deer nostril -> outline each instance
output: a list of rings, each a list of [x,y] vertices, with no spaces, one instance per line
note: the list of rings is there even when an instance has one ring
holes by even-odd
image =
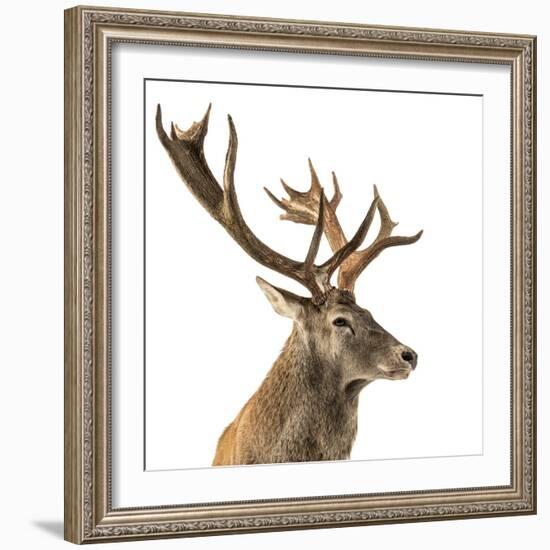
[[[406,350],[402,352],[401,356],[403,360],[407,362],[412,364],[414,360],[414,356],[412,352],[407,350]]]

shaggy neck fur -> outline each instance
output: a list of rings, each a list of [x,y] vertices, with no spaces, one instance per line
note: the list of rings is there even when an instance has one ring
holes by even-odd
[[[357,428],[357,393],[346,391],[338,366],[324,363],[304,339],[299,329],[295,328],[286,343],[282,352],[253,398],[254,404],[249,413],[249,421],[255,421],[257,429],[252,446],[257,450],[251,458],[256,462],[280,462],[337,460],[349,458]],[[266,456],[256,456],[257,451]]]

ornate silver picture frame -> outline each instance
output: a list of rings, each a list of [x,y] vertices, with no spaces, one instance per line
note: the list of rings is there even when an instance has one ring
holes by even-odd
[[[373,26],[90,7],[68,8],[65,15],[65,540],[82,543],[283,530],[482,517],[536,513],[536,36]],[[497,237],[509,261],[508,290],[500,299],[509,305],[509,364],[502,366],[507,404],[505,417],[506,482],[431,487],[429,481],[416,489],[354,490],[341,489],[319,494],[278,493],[273,499],[265,494],[232,500],[221,490],[212,498],[196,499],[181,491],[181,499],[150,497],[145,489],[140,500],[112,498],[126,466],[118,459],[116,441],[123,429],[113,421],[120,407],[113,386],[118,377],[116,359],[117,340],[113,336],[113,304],[116,300],[112,271],[121,248],[113,247],[113,228],[117,225],[115,164],[121,160],[113,158],[113,100],[122,77],[113,75],[113,53],[120,44],[153,48],[160,57],[164,48],[210,52],[232,52],[232,59],[251,52],[289,59],[328,59],[335,67],[349,59],[436,64],[441,67],[504,67],[503,94],[509,94],[506,143],[509,148],[509,175],[501,184],[509,217],[508,230]],[[171,147],[174,142],[197,139],[202,127],[191,123],[203,114],[193,111],[168,138],[170,115],[156,129],[184,181],[186,177]],[[260,285],[277,310],[280,289]],[[416,367],[416,354],[404,346],[399,357]],[[154,129],[155,120],[144,107],[144,128]],[[382,203],[376,187],[371,212]],[[317,237],[321,238],[323,206],[319,214]],[[492,392],[486,378],[481,392]],[[483,97],[481,93],[459,93],[455,95]],[[224,475],[238,471],[242,466],[232,466]],[[484,124],[491,124],[486,106]],[[283,208],[287,203],[271,196]],[[337,318],[335,326],[349,322]],[[482,432],[488,417],[482,416]],[[323,292],[315,299],[326,300]],[[200,474],[209,476],[210,467]],[[212,73],[212,82],[221,78]]]

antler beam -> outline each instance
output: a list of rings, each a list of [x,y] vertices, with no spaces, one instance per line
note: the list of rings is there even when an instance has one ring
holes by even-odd
[[[207,133],[211,104],[200,122],[195,122],[185,132],[172,122],[170,137],[163,129],[161,106],[157,105],[156,128],[159,139],[170,157],[178,173],[196,199],[209,213],[251,257],[264,266],[296,280],[311,291],[313,303],[322,304],[331,288],[330,278],[334,272],[362,243],[372,222],[375,210],[372,206],[352,239],[336,249],[333,256],[326,262],[321,265],[314,264],[327,218],[325,212],[328,204],[320,187],[317,199],[316,214],[313,224],[315,228],[305,261],[301,262],[289,258],[273,250],[259,239],[247,225],[242,215],[235,190],[234,175],[238,144],[237,135],[231,116],[228,116],[229,130],[229,140],[225,163],[222,189],[210,170],[204,154],[204,140]]]

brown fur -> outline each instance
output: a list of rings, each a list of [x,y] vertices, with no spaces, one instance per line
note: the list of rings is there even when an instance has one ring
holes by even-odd
[[[294,323],[293,330],[277,360],[258,389],[245,405],[232,423],[226,427],[219,440],[213,465],[225,465],[337,460],[349,458],[357,430],[358,393],[363,387],[376,378],[405,378],[411,370],[398,362],[396,351],[407,349],[375,322],[369,312],[356,305],[349,295],[335,289],[325,305],[315,306],[305,298],[299,299],[303,312]],[[333,326],[333,317],[344,313],[353,320],[354,334],[349,330],[335,336],[342,342],[335,341],[330,334],[343,332]],[[296,297],[278,289],[288,301]],[[359,358],[355,365],[353,357]]]
[[[219,441],[213,465],[245,464],[348,459],[355,436],[357,427],[357,399],[347,399],[341,389],[341,380],[336,372],[323,371],[323,365],[310,361],[297,341],[300,337],[294,329],[282,352],[258,390],[246,404],[236,418],[224,431]]]

